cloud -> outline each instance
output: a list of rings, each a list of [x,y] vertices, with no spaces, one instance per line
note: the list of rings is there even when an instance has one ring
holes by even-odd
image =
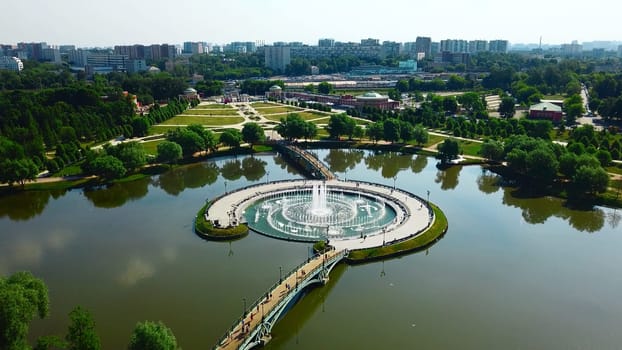
[[[150,263],[143,260],[139,258],[134,258],[129,261],[127,266],[125,270],[119,277],[119,281],[122,285],[129,286],[133,286],[142,280],[147,279],[155,275],[156,270],[154,266]]]

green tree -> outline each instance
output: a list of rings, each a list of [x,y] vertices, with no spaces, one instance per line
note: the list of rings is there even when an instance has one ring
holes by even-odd
[[[577,190],[581,192],[594,194],[595,193],[601,193],[606,192],[609,181],[609,177],[606,171],[601,167],[580,166],[577,170],[573,178],[573,182]]]
[[[345,112],[340,114],[334,115],[331,116],[326,128],[329,134],[330,138],[339,140],[341,135],[353,136],[354,130],[356,123],[353,118],[349,117]]]
[[[164,163],[174,163],[179,160],[182,156],[182,149],[180,145],[174,142],[164,140],[157,145],[157,161]]]
[[[122,177],[126,174],[126,169],[121,161],[117,158],[113,156],[109,155],[104,155],[96,158],[91,162],[90,167],[92,170],[93,174],[97,175],[105,179],[117,179]]]
[[[390,119],[385,120],[383,124],[384,128],[384,134],[383,138],[387,141],[392,142],[392,143],[400,140],[400,133],[401,135],[400,129],[401,125],[399,120],[392,118],[388,118]]]
[[[242,138],[244,142],[248,143],[252,146],[257,143],[265,140],[265,133],[262,127],[258,124],[254,122],[250,122],[243,125],[242,131]]]
[[[575,153],[571,152],[566,152],[559,157],[559,171],[564,175],[569,178],[571,178],[575,175],[577,167],[578,157]]]
[[[295,139],[299,139],[304,138],[307,133],[307,122],[299,115],[295,113],[290,113],[292,114],[288,114],[286,118],[281,118],[280,123],[275,126],[275,130],[283,137],[289,140]]]
[[[129,170],[136,169],[146,164],[147,160],[146,152],[141,144],[135,141],[131,142],[127,142],[117,144],[119,145],[105,147],[106,154],[113,156],[122,161],[125,168]]]
[[[157,323],[149,321],[145,321],[137,324],[132,334],[128,348],[130,350],[177,350],[177,341],[172,331],[165,325],[161,321]]]
[[[324,82],[319,83],[317,87],[317,91],[322,94],[330,94],[333,90],[333,85],[329,83],[324,81]]]
[[[420,146],[428,142],[429,138],[429,134],[427,130],[421,125],[416,125],[413,130],[413,140]]]
[[[457,158],[460,152],[459,144],[457,140],[450,138],[444,140],[444,142],[438,145],[438,155],[442,163],[446,163],[452,160]]]
[[[514,99],[513,97],[505,96],[507,97],[503,97],[499,106],[498,111],[503,117],[508,118],[508,119],[513,117],[515,112],[515,104]]]
[[[494,140],[487,140],[482,144],[480,149],[479,154],[488,159],[498,161],[502,160],[504,155],[504,146],[501,142]]]
[[[100,340],[95,331],[95,323],[91,314],[85,309],[78,306],[71,311],[69,315],[70,319],[70,324],[68,328],[68,332],[65,338],[68,343],[68,350],[97,350],[101,348]]]
[[[27,340],[28,330],[30,321],[36,316],[42,319],[48,315],[49,309],[48,289],[42,280],[35,278],[30,272],[18,272],[8,277],[0,277],[0,349],[17,350],[28,349]]]
[[[558,170],[559,164],[554,153],[549,148],[538,148],[528,153],[526,160],[527,164],[527,174],[533,178],[540,181],[540,184],[545,185],[550,183],[555,177]]]
[[[182,149],[184,156],[188,156],[192,155],[196,152],[204,150],[206,148],[205,139],[195,132],[186,128],[179,128],[173,131],[172,131],[167,134],[167,140],[174,142],[180,145]]]
[[[191,124],[187,126],[187,129],[195,133],[200,136],[203,141],[203,146],[205,151],[211,151],[215,150],[217,143],[216,137],[214,133],[210,130],[205,128],[202,124]]]
[[[132,124],[133,136],[136,137],[143,137],[147,135],[150,124],[148,119],[144,117],[136,117],[132,119]]]
[[[384,127],[383,122],[379,121],[368,125],[368,126],[366,130],[367,135],[370,139],[374,141],[374,143],[382,139],[384,135]]]
[[[26,181],[33,181],[37,176],[39,171],[38,167],[33,160],[25,158],[15,160],[11,159],[5,159],[0,161],[0,183],[5,182],[11,185],[17,183],[24,185]]]
[[[239,130],[235,129],[228,129],[224,131],[223,131],[220,136],[220,142],[224,144],[226,146],[236,148],[240,146],[242,139],[242,134]]]

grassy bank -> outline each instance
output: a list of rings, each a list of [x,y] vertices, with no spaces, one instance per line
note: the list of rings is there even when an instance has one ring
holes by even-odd
[[[239,224],[241,225],[225,228],[217,228],[213,226],[211,222],[207,221],[204,214],[206,209],[210,206],[209,202],[198,211],[195,221],[194,228],[196,233],[203,238],[210,240],[217,240],[221,241],[238,239],[246,236],[249,232],[247,224]]]
[[[444,213],[437,206],[430,204],[434,211],[436,217],[434,223],[423,233],[413,238],[395,244],[372,248],[351,251],[346,259],[350,263],[359,263],[397,256],[408,253],[424,249],[430,246],[440,239],[448,229],[448,221]]]

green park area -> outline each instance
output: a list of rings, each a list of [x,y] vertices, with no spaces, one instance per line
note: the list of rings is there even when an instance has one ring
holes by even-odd
[[[294,113],[296,114],[306,121],[310,121],[315,119],[326,118],[330,116],[328,113],[326,113],[311,111],[313,112],[306,112]],[[281,118],[285,118],[289,115],[292,115],[290,114],[281,114],[279,115],[269,115],[263,116],[267,119],[273,121],[280,122]]]
[[[195,109],[232,109],[234,108],[230,105],[226,104],[200,104],[196,106]]]
[[[237,116],[235,117],[219,116],[215,117],[203,116],[191,116],[179,115],[161,123],[160,125],[184,125],[197,124],[213,126],[220,126],[237,124],[243,122],[245,118]]]
[[[198,109],[194,108],[196,109],[190,109],[182,112],[183,115],[200,115],[213,116],[234,115],[238,115],[238,110],[236,109],[218,109],[214,110],[210,109]]]
[[[275,107],[265,108],[259,109],[258,112],[263,115],[266,115],[280,113],[284,113],[298,111],[302,111],[302,109],[301,108],[286,106],[278,106],[280,107]]]
[[[256,109],[259,108],[263,108],[276,107],[280,106],[279,104],[266,102],[253,102],[255,103],[251,103],[251,106]]]

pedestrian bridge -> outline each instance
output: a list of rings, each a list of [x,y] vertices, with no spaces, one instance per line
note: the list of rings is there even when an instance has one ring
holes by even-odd
[[[250,307],[235,323],[220,340],[214,349],[250,349],[267,343],[271,338],[271,330],[280,317],[300,298],[306,287],[316,284],[324,284],[328,281],[330,272],[336,264],[349,254],[347,249],[337,250],[333,249],[323,254],[319,254],[301,264],[270,288],[268,292],[254,303]]]

